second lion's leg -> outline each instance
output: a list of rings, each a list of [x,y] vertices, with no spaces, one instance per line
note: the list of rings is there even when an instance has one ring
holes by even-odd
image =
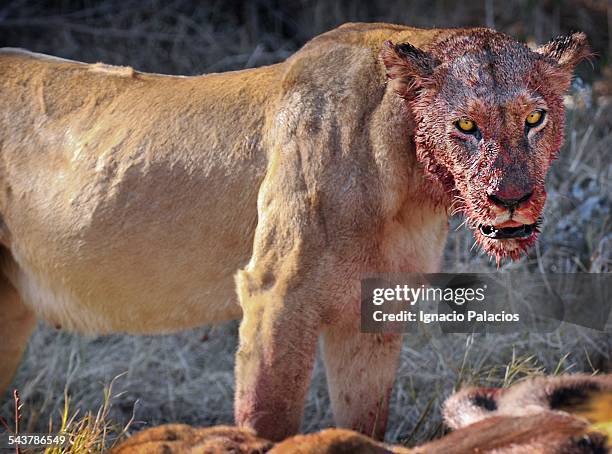
[[[1,395],[5,392],[12,380],[28,341],[36,322],[33,312],[23,304],[16,290],[0,272],[0,391]]]
[[[386,428],[390,396],[395,378],[401,346],[402,336],[398,334],[373,334],[360,332],[358,326],[332,326],[323,331],[323,351],[330,397],[335,420],[337,425],[355,430],[378,439],[383,439]]]

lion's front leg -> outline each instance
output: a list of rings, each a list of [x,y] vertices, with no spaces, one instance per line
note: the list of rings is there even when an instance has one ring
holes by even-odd
[[[235,419],[238,425],[253,428],[259,436],[275,441],[283,439],[298,432],[301,421],[305,399],[310,382],[319,329],[319,317],[309,295],[299,289],[287,289],[288,282],[283,280],[266,284],[246,271],[238,274],[238,285],[243,314],[240,330],[240,343],[236,361]]]
[[[243,314],[240,330],[240,343],[236,361],[235,419],[237,424],[254,428],[258,435],[271,440],[279,440],[295,433],[299,428],[317,346],[317,341],[325,310],[333,300],[330,290],[335,262],[329,250],[316,204],[316,198],[304,195],[302,167],[295,161],[297,153],[278,153],[273,156],[258,196],[258,223],[255,233],[252,256],[247,266],[237,274],[237,289]]]
[[[373,334],[360,332],[357,324],[332,326],[323,331],[323,352],[329,390],[335,421],[338,426],[352,429],[381,440],[385,433],[388,415],[389,401],[395,377],[403,337],[398,334]]]

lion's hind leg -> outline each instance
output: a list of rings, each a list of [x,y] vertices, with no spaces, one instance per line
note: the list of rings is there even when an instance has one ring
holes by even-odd
[[[32,310],[27,307],[22,301],[17,291],[3,274],[0,271],[0,394],[1,397],[7,389],[13,378],[31,334],[36,324],[36,320]]]

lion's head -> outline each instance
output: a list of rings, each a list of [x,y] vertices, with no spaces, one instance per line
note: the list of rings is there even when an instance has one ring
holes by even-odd
[[[570,84],[575,65],[589,54],[586,35],[579,33],[557,38],[534,51],[505,35],[486,28],[456,33],[425,51],[406,43],[401,44],[385,43],[380,53],[393,89],[409,103],[416,125],[414,137],[418,158],[429,175],[442,185],[448,194],[452,214],[463,213],[481,247],[499,261],[502,257],[517,258],[535,242],[546,197],[544,185],[545,176],[562,143],[564,122],[563,96]]]

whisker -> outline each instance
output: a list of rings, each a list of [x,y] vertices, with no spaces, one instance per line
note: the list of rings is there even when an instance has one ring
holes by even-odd
[[[467,224],[468,220],[468,218],[465,218],[455,230],[456,231],[457,231]]]
[[[471,253],[473,251],[476,246],[478,242],[479,241],[475,240],[474,241],[469,251]]]

